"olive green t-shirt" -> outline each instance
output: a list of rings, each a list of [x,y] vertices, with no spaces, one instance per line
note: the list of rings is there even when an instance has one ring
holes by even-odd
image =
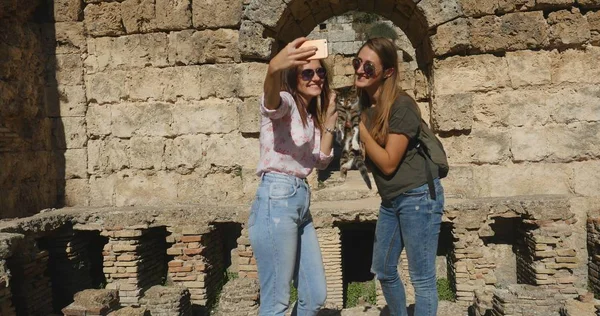
[[[419,154],[416,147],[417,141],[417,135],[420,129],[421,120],[416,104],[412,98],[408,96],[400,96],[395,102],[390,110],[389,127],[389,133],[402,134],[406,135],[409,139],[409,143],[405,155],[401,159],[398,168],[389,176],[382,173],[372,161],[367,157],[367,164],[371,170],[382,200],[390,200],[411,189],[413,189],[427,183],[426,167],[425,163],[429,163],[433,175],[438,173],[436,165]],[[370,122],[375,112],[373,108],[366,109],[367,119],[365,126],[370,129]]]

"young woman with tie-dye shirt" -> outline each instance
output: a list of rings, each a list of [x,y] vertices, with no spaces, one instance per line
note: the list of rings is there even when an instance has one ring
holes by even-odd
[[[298,48],[307,39],[299,38],[289,44],[270,61],[264,85],[264,94],[261,100],[260,160],[257,169],[261,182],[251,209],[248,222],[249,236],[257,263],[260,286],[260,316],[284,315],[289,306],[290,286],[292,279],[298,290],[298,300],[291,315],[315,315],[324,304],[326,297],[326,285],[321,253],[309,210],[310,189],[305,178],[316,168],[325,168],[333,158],[332,146],[335,122],[337,118],[334,104],[335,96],[329,89],[327,71],[321,60],[308,60],[316,51],[315,47]]]

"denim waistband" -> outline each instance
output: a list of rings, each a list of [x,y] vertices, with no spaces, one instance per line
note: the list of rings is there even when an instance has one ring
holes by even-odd
[[[274,181],[278,181],[287,182],[296,186],[303,185],[308,186],[306,179],[297,177],[296,176],[282,173],[274,172],[265,172],[267,173],[262,173],[261,178],[262,181],[266,181],[269,182]]]

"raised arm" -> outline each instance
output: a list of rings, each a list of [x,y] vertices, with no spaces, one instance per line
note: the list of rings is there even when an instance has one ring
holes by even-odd
[[[295,67],[309,63],[307,58],[314,55],[317,49],[316,47],[297,48],[308,39],[302,37],[302,38],[298,38],[288,44],[270,61],[264,83],[264,106],[270,110],[274,110],[278,108],[280,104],[280,93],[282,84],[281,79],[281,72],[286,69],[293,67]]]

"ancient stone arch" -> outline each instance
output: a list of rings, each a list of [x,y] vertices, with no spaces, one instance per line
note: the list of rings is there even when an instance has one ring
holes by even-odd
[[[319,23],[333,16],[353,10],[375,13],[388,19],[401,28],[408,37],[417,51],[419,63],[425,65],[430,64],[432,56],[429,35],[429,30],[460,15],[460,4],[455,1],[423,1],[417,2],[409,0],[391,1],[312,1],[296,0],[287,2],[254,0],[250,2],[245,10],[240,29],[240,47],[243,56],[265,59],[271,55],[273,50],[277,50],[278,45],[307,34]]]

